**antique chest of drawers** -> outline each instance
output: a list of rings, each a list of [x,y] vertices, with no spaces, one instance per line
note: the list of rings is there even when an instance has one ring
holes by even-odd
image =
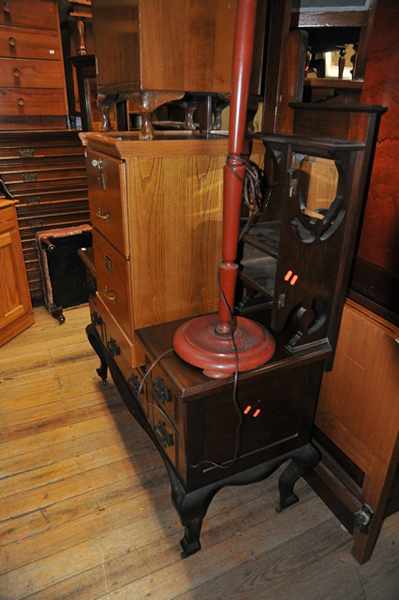
[[[41,275],[35,237],[38,231],[81,224],[89,221],[87,194],[87,179],[83,148],[76,131],[60,131],[4,132],[0,133],[0,177],[6,186],[10,196],[18,200],[17,209],[18,221],[32,300],[36,303],[41,302],[42,296]]]
[[[87,165],[91,222],[93,226],[93,245],[97,282],[97,294],[92,307],[98,318],[98,330],[104,343],[127,379],[134,369],[144,363],[144,356],[135,334],[138,328],[214,311],[218,300],[217,268],[221,251],[223,170],[227,148],[227,140],[222,138],[204,139],[191,136],[166,136],[150,141],[139,141],[135,133],[123,134],[85,133],[87,145]]]
[[[63,58],[58,15],[58,6],[56,0],[6,0],[3,5],[0,17],[0,129],[62,128],[66,126],[67,109]]]

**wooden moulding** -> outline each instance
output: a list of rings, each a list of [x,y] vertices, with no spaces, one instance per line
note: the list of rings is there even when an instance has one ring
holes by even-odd
[[[189,156],[205,154],[209,156],[227,155],[228,141],[227,137],[216,136],[209,138],[203,138],[189,130],[185,133],[180,131],[175,133],[167,132],[157,132],[155,138],[150,141],[140,140],[138,132],[122,132],[90,133],[84,134],[85,145],[89,145],[90,149],[99,151],[121,159],[140,157],[156,158],[166,156],[170,157],[177,156]],[[252,154],[264,155],[263,145],[255,140],[252,144]]]

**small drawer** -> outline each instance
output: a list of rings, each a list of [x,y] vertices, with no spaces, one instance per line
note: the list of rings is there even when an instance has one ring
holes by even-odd
[[[24,145],[6,146],[0,147],[0,158],[9,161],[13,161],[23,159],[20,163],[23,167],[25,163],[22,161],[33,159],[60,160],[69,159],[74,161],[78,159],[83,160],[83,148],[80,146],[42,146],[38,144],[30,145],[29,143]]]
[[[136,397],[140,388],[145,373],[144,368],[139,368],[135,370],[128,380],[128,384],[130,388]],[[143,411],[149,422],[151,422],[151,418],[149,410],[151,407],[148,401],[148,381],[145,381],[143,386],[141,388],[140,396],[137,398]]]
[[[172,464],[176,466],[177,447],[178,437],[177,432],[168,420],[159,411],[155,405],[153,405],[153,423],[152,428],[158,441]]]
[[[132,335],[132,330],[130,314],[129,262],[118,252],[111,245],[101,234],[94,230],[93,233],[93,247],[95,267],[96,269],[98,294],[114,317],[127,334]]]
[[[127,238],[127,221],[128,223],[126,204],[124,193],[125,165],[120,161],[95,152],[88,152],[87,167],[89,198],[92,225],[97,229],[127,258],[129,257]]]
[[[13,88],[0,88],[0,116],[17,116],[21,117],[30,116],[41,116],[45,115],[49,116],[66,115],[65,95],[63,90],[59,89],[46,89],[24,88],[17,89]]]
[[[32,88],[64,88],[64,73],[63,66],[61,61],[53,61],[49,62],[40,60],[12,59],[0,58],[0,87],[6,87],[19,88],[23,87]]]
[[[5,26],[30,27],[44,29],[50,29],[57,30],[58,23],[57,4],[54,0],[2,0],[0,11],[0,25]]]
[[[105,328],[105,334],[104,345],[127,380],[132,376],[132,370],[144,365],[144,354],[138,341],[132,341],[124,332],[97,293],[96,298],[96,309],[101,318]]]
[[[86,189],[86,178],[85,176],[73,178],[67,178],[63,180],[58,179],[50,180],[39,180],[35,177],[27,177],[25,173],[25,182],[11,183],[7,184],[9,190],[17,197],[26,192],[30,192],[39,195],[44,192],[75,190]]]
[[[25,29],[9,27],[0,27],[0,57],[9,58],[45,59],[61,61],[62,57],[61,55],[59,39],[57,31],[43,31],[32,29]]]
[[[156,404],[171,418],[174,423],[176,422],[176,395],[174,392],[169,380],[168,380],[160,367],[155,367],[151,373],[151,382],[149,391],[151,396],[151,401]]]
[[[82,179],[87,183],[86,172],[84,166],[76,168],[55,167],[45,168],[38,164],[34,168],[30,169],[26,168],[22,168],[18,165],[11,168],[2,169],[1,177],[6,184],[17,184],[41,182],[49,182],[58,181],[63,183],[70,180]]]

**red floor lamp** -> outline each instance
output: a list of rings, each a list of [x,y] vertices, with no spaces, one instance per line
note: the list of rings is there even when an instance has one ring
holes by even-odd
[[[248,156],[244,153],[249,89],[252,61],[256,12],[256,0],[239,0],[236,21],[232,71],[232,90],[230,110],[229,144],[227,160],[224,170],[223,205],[223,260],[219,268],[219,280],[220,292],[218,313],[197,317],[186,322],[177,329],[173,342],[174,349],[180,358],[192,365],[201,368],[206,376],[213,378],[226,378],[237,372],[248,371],[258,367],[270,360],[274,353],[275,343],[271,334],[261,325],[249,319],[233,315],[233,311],[238,270],[236,260],[239,235],[242,194]]]

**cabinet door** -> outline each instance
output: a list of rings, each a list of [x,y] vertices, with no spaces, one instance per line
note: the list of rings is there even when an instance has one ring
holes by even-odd
[[[23,329],[33,322],[31,318],[27,320],[25,317],[31,314],[31,305],[26,274],[19,235],[16,227],[6,230],[5,227],[0,227],[0,271],[1,275],[0,282],[0,344],[10,339],[19,332],[18,322],[21,321],[21,329]],[[0,217],[4,216],[0,212]]]
[[[398,434],[399,422],[399,404],[398,400],[399,380],[399,346],[397,342],[399,329],[357,305],[347,303],[343,315],[334,367],[332,372],[325,375],[322,386],[316,419],[317,426],[366,473],[370,470],[370,466],[375,460],[384,463],[390,460]]]

